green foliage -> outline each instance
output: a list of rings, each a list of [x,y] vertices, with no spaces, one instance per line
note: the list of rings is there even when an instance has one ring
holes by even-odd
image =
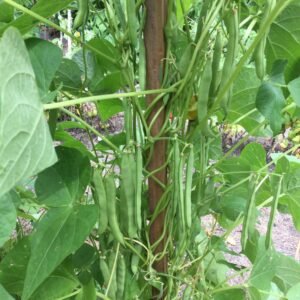
[[[35,38],[30,38],[25,41],[35,75],[40,95],[40,100],[44,103],[52,102],[56,95],[56,92],[49,92],[50,86],[57,71],[61,63],[62,57],[62,51],[57,47],[51,43],[44,40],[39,39]]]
[[[280,297],[295,300],[299,295],[300,265],[293,259],[276,252],[272,243],[272,229],[278,204],[292,215],[296,229],[300,230],[300,160],[290,155],[296,147],[282,154],[273,155],[269,164],[266,150],[259,143],[251,143],[244,147],[239,155],[231,155],[236,147],[223,154],[220,128],[225,124],[243,127],[249,134],[259,136],[275,136],[282,132],[287,119],[296,119],[300,85],[297,69],[300,58],[299,1],[242,1],[169,1],[165,31],[166,50],[163,68],[147,65],[143,29],[146,18],[144,1],[87,1],[89,13],[80,24],[80,37],[69,31],[75,46],[63,58],[62,51],[54,43],[34,37],[39,20],[12,0],[5,0],[0,3],[0,178],[0,299],[36,300],[41,299],[126,299],[151,299],[152,289],[167,299],[276,299]],[[64,17],[71,1],[49,1],[39,0],[30,11],[48,19],[47,26],[57,27],[66,35],[66,30],[57,26],[56,12]],[[118,112],[124,115],[124,128],[115,135],[86,118],[82,104],[94,101],[100,121],[107,121]],[[158,142],[166,146],[165,160],[159,169],[167,168],[165,178],[158,177],[159,170],[149,167]],[[256,228],[259,209],[264,206],[272,206],[267,233],[263,236]],[[228,235],[242,223],[241,254],[232,251],[227,242]],[[161,89],[154,91],[144,90],[146,75],[155,71],[161,83]],[[148,200],[154,185],[161,187],[164,193],[156,207],[149,207]],[[228,262],[226,254],[237,256],[245,255],[253,265],[247,268]],[[158,242],[152,240],[153,222],[158,218],[165,222],[160,224],[163,234]],[[230,286],[228,272],[235,277],[249,272],[249,278],[237,285]],[[164,273],[157,272],[157,262],[163,257],[168,257],[168,270]],[[163,110],[164,120],[158,124],[160,133],[153,137],[153,130],[159,119],[158,109]],[[89,145],[78,140],[73,133],[79,130],[85,132]],[[201,218],[210,213],[213,227],[200,223]],[[220,225],[223,229],[221,237],[215,232]],[[149,104],[148,94],[152,97],[157,104]],[[262,64],[257,65],[258,48]]]
[[[21,36],[16,29],[9,28],[5,33],[1,40],[0,47],[0,55],[2,58],[0,63],[1,73],[1,81],[0,86],[1,94],[0,119],[1,117],[0,130],[0,142],[1,146],[0,153],[0,196],[5,194],[21,180],[33,175],[51,165],[56,161],[56,157],[49,132],[47,124],[43,116],[42,105],[39,98],[35,77],[28,54]]]
[[[0,245],[3,246],[3,245],[9,238],[12,232],[15,227],[16,221],[16,209],[14,203],[15,202],[13,198],[17,197],[18,199],[18,194],[17,194],[13,191],[10,192],[0,197],[0,211],[1,215],[0,226]]]

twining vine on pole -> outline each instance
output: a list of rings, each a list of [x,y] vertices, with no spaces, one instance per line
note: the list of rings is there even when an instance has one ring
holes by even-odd
[[[146,63],[147,89],[157,89],[161,87],[161,80],[164,67],[163,68],[163,63],[165,56],[165,44],[164,31],[167,15],[167,0],[146,0],[146,7],[147,15],[144,34],[145,35]],[[166,237],[162,238],[164,230],[165,211],[162,211],[153,222],[150,228],[150,241],[152,245],[161,238],[153,253],[159,253],[163,251],[165,245]],[[152,155],[148,168],[150,173],[151,172],[158,169],[165,164],[166,158],[166,141],[158,141],[154,143]],[[149,205],[150,213],[153,213],[163,195],[164,190],[156,181],[149,177]],[[165,120],[165,111],[163,108],[151,129],[151,134],[153,138],[158,135]],[[160,260],[155,262],[154,267],[159,272],[166,272],[167,268],[167,257],[165,256]],[[160,171],[155,173],[156,178],[164,184],[167,182],[167,175],[166,168],[161,168]],[[154,107],[147,121],[150,124],[155,115],[161,108],[163,102],[158,102]],[[147,104],[150,105],[155,98],[155,95],[147,95]]]

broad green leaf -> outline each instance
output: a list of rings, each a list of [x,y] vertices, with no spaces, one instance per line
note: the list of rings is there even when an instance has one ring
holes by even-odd
[[[239,215],[245,211],[247,204],[248,194],[248,190],[244,188],[240,187],[240,188],[235,189],[230,192],[226,193],[222,198],[220,204],[222,209],[222,213],[231,221],[235,221]]]
[[[79,282],[75,275],[70,274],[63,266],[61,266],[53,272],[38,288],[30,298],[30,300],[49,300],[58,299],[72,293],[77,286],[79,286]]]
[[[57,125],[57,130],[76,129],[74,128],[79,129],[86,129],[86,127],[80,123],[75,121],[65,121],[63,122],[59,122]]]
[[[94,247],[91,246],[86,243],[84,243],[74,254],[72,258],[72,263],[73,261],[74,268],[79,269],[87,269],[94,261],[97,257],[97,253]]]
[[[300,107],[300,77],[299,77],[288,83],[288,88],[291,95],[291,96],[295,102],[298,107]]]
[[[83,55],[83,50],[81,49],[75,53],[72,57],[72,61],[74,61],[78,66],[82,74],[86,73],[85,72],[85,68],[86,68],[87,74],[87,81],[89,82],[93,80],[101,80],[104,76],[105,71],[104,67],[99,64],[97,64],[97,60],[95,54],[89,50],[86,49],[85,54],[85,61]]]
[[[259,87],[261,83],[259,79],[257,78],[255,70],[253,67],[244,67],[241,72],[239,76],[234,83],[233,90],[233,96],[231,102],[227,119],[230,123],[232,123],[241,118],[243,118],[237,123],[242,126],[249,132],[255,129],[264,119],[264,118],[259,111],[255,110],[255,98]],[[257,135],[265,135],[269,133],[265,130],[257,130],[250,134]],[[253,113],[247,115],[247,117],[243,117],[252,110]]]
[[[13,191],[10,192],[0,197],[0,247],[2,247],[4,243],[8,240],[14,228],[15,228],[17,215],[16,213],[16,209],[14,203],[14,198],[18,198],[18,195]]]
[[[72,2],[72,0],[40,0],[31,8],[31,12],[32,11],[39,15],[43,17],[48,18],[55,14],[57,12],[65,8],[68,4]],[[4,28],[0,28],[0,37],[6,29],[10,26],[12,26],[16,28],[23,34],[27,33],[30,30],[36,25],[40,22],[36,19],[32,17],[27,14],[23,14],[18,18],[7,24]]]
[[[55,77],[55,82],[57,86],[58,87],[62,85],[62,90],[67,91],[75,95],[76,95],[81,92],[79,91],[82,89],[81,72],[78,65],[73,61],[69,59],[63,59],[61,64],[60,65]]]
[[[117,61],[121,61],[121,56],[118,50],[108,41],[104,39],[99,38],[95,38],[88,42],[88,43],[91,47],[95,49],[99,49],[104,55],[100,55],[96,52],[94,52],[95,56],[96,56],[97,64],[101,65],[103,67],[108,71],[112,72],[116,71],[120,69],[116,64],[112,63],[111,58]]]
[[[35,184],[35,188],[38,199],[39,202],[50,207],[55,207],[72,206],[77,201],[79,201],[85,190],[87,185],[90,181],[91,173],[90,161],[87,157],[82,155],[78,150],[63,147],[59,147],[57,150],[57,154],[59,159],[57,163],[39,174]]]
[[[232,157],[225,160],[220,164],[219,164],[218,168],[223,174],[224,179],[230,184],[232,184],[238,182],[243,179],[247,178],[250,175],[251,171],[251,167],[248,162],[247,160],[246,160],[242,157]]]
[[[286,60],[276,60],[273,65],[270,76],[269,81],[282,85],[285,85],[284,71],[285,71],[288,61]]]
[[[293,218],[294,223],[297,230],[300,230],[300,170],[298,162],[288,161],[286,157],[279,159],[276,163],[275,173],[283,175],[283,180],[282,195],[279,200],[281,204],[287,205],[291,214]]]
[[[300,164],[300,159],[295,156],[291,155],[287,155],[283,153],[273,153],[270,155],[272,159],[276,164],[278,160],[279,159],[283,157],[289,161],[290,162],[292,162]]]
[[[81,293],[76,297],[76,300],[97,300],[96,291],[95,282],[93,278],[91,277],[88,281],[87,283],[83,284]]]
[[[243,289],[239,288],[232,287],[232,289],[221,291],[223,292],[215,293],[213,299],[216,300],[240,300],[245,299],[245,292]]]
[[[247,161],[252,171],[257,171],[264,167],[266,164],[266,152],[264,148],[261,144],[255,143],[249,143],[243,150],[241,154],[241,157],[246,161]]]
[[[275,60],[282,59],[287,59],[288,63],[285,74],[288,81],[289,81],[299,76],[300,43],[300,24],[299,20],[300,10],[300,6],[295,1],[293,5],[288,6],[275,21],[272,25],[270,31],[267,42],[266,55],[268,70],[271,70],[273,64]]]
[[[123,132],[121,132],[121,133],[113,135],[107,136],[105,137],[110,141],[116,146],[118,147],[122,146],[126,144],[126,134]],[[101,141],[95,146],[96,150],[102,151],[113,150],[103,141]]]
[[[298,282],[298,283],[291,287],[288,291],[286,295],[286,298],[289,300],[297,300],[299,299],[300,291],[300,282]]]
[[[30,246],[29,239],[25,238],[17,243],[11,251],[5,256],[0,265],[0,281],[3,285],[11,294],[22,295],[26,270],[30,257]],[[50,300],[58,298],[72,292],[79,283],[75,276],[68,271],[63,265],[60,265],[45,281],[37,290],[30,299],[48,299]]]
[[[121,100],[116,98],[117,99],[111,99],[98,101],[96,104],[98,108],[100,117],[102,121],[106,121],[111,117],[116,114],[123,111],[124,110],[123,105]]]
[[[261,299],[265,299],[267,298],[267,294],[270,290],[271,286],[271,281],[275,274],[276,270],[277,258],[278,260],[276,253],[271,251],[265,251],[265,253],[264,254],[257,257],[255,262],[248,282],[249,286],[253,286],[255,288],[259,291],[262,291],[261,295]]]
[[[106,94],[113,93],[119,90],[123,87],[123,77],[122,72],[118,71],[107,74],[106,76],[105,76],[99,81],[92,80],[90,85],[89,86],[90,89],[92,93],[97,94]]]
[[[30,297],[37,288],[55,269],[65,258],[79,248],[91,231],[96,222],[98,214],[97,207],[93,205],[85,206],[81,205],[76,207],[56,208],[50,209],[37,226],[35,231],[31,238],[31,256],[28,264],[22,297],[25,300],[29,299]]]
[[[216,252],[212,254],[212,251],[205,256],[205,257],[203,261],[206,275],[206,279],[216,285],[226,280],[226,274],[229,270],[228,266],[222,263],[219,263],[219,261],[224,261],[225,259],[222,253],[223,252]]]
[[[274,280],[273,280],[280,289],[281,291],[285,293],[293,286],[300,282],[300,264],[292,258],[281,254],[278,254],[278,258],[277,262],[275,275]]]
[[[278,300],[285,299],[284,294],[282,292],[274,282],[271,282],[271,286],[270,293],[268,296],[267,300]]]
[[[2,37],[0,45],[0,110],[0,197],[12,188],[22,179],[36,174],[56,162],[56,156],[46,120],[45,121],[42,105],[40,101],[34,73],[22,38],[19,32],[13,28],[9,28]]]
[[[186,15],[187,15],[188,12],[192,5],[194,1],[192,0],[187,0],[183,2],[179,1],[181,0],[176,0],[176,4],[177,10],[176,9],[177,16],[177,20],[180,24],[182,26],[184,22],[184,17],[183,10]],[[181,3],[183,3],[183,7],[182,8]]]
[[[8,23],[13,20],[14,14],[14,8],[11,6],[5,3],[0,3],[0,22],[7,23]]]
[[[26,46],[31,60],[31,63],[35,73],[38,87],[39,89],[41,100],[43,103],[47,103],[53,101],[53,93],[49,92],[50,84],[54,78],[55,74],[59,67],[62,59],[62,53],[61,49],[52,43],[41,39],[35,38],[30,38],[25,41]]]
[[[30,246],[29,239],[26,237],[18,242],[3,259],[0,264],[0,282],[5,288],[9,293],[14,294],[21,296],[23,289],[24,281],[26,270],[30,255]]]
[[[10,296],[4,288],[3,288],[1,284],[0,285],[0,299],[3,300],[12,300],[14,299],[11,295]]]
[[[285,98],[281,89],[270,82],[263,82],[258,91],[256,99],[256,106],[259,111],[269,120],[271,128],[274,134],[278,134],[281,130],[283,120],[281,114],[281,110],[283,109],[285,102]]]
[[[261,300],[262,298],[261,299],[261,295],[258,290],[259,289],[254,288],[256,287],[250,286],[249,288],[248,286],[247,293],[250,300]]]
[[[95,157],[83,143],[74,137],[69,133],[65,131],[61,130],[56,130],[55,135],[55,140],[58,141],[62,142],[62,145],[67,148],[70,148],[75,149],[82,153],[82,155],[88,156],[90,160],[92,160],[96,161],[96,159]],[[58,129],[60,126],[61,125],[58,125]],[[85,129],[85,127],[82,128]]]

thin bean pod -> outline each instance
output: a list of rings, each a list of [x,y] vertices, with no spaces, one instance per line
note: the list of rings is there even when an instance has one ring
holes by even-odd
[[[107,229],[108,223],[107,204],[106,193],[102,177],[99,171],[95,169],[93,177],[93,182],[95,189],[95,194],[96,202],[99,208],[99,210],[98,231],[99,235],[103,233]]]
[[[224,18],[224,22],[227,29],[228,34],[228,38],[227,51],[224,63],[221,80],[220,87],[220,91],[224,87],[231,75],[234,69],[235,65],[235,59],[237,55],[238,47],[239,31],[238,12],[236,8],[232,6],[230,10],[225,14]],[[228,112],[228,107],[230,94],[229,89],[222,99],[221,103],[221,107],[223,110],[226,116]]]
[[[86,23],[88,17],[89,11],[89,1],[87,0],[77,0],[78,8],[78,12],[76,16],[73,24],[73,28],[74,30],[82,26]]]
[[[207,59],[203,73],[200,82],[199,88],[198,105],[198,119],[199,125],[207,117],[208,109],[209,92],[212,79],[212,58],[210,55]]]
[[[192,183],[193,173],[194,159],[194,155],[193,146],[191,146],[186,169],[186,175],[185,194],[185,215],[187,227],[190,228],[191,226],[192,220],[192,216],[191,205],[192,205],[191,201]]]
[[[116,205],[116,188],[114,178],[111,174],[105,178],[105,185],[107,201],[107,206],[108,222],[113,235],[115,239],[123,245],[124,245],[124,238],[122,233],[120,230],[117,216]]]
[[[136,163],[134,157],[132,153],[123,153],[121,160],[121,166],[120,164],[121,170],[121,197],[122,205],[125,205],[126,209],[127,217],[127,228],[128,236],[132,238],[137,236],[137,231],[135,212],[135,208],[136,178]]]
[[[136,149],[136,191],[135,195],[136,195],[135,199],[135,203],[136,213],[135,212],[136,222],[138,230],[141,230],[142,226],[142,195],[143,175],[143,162],[142,151],[140,146],[139,145]]]
[[[125,259],[123,255],[120,255],[118,259],[117,272],[117,299],[123,299],[124,289],[125,289],[126,271],[126,266]]]

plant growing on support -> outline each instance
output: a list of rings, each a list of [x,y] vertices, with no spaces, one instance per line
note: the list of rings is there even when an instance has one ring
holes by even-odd
[[[272,242],[272,231],[276,211],[283,208],[292,215],[295,226],[299,230],[299,160],[291,155],[300,145],[296,145],[267,163],[265,149],[258,142],[247,145],[238,157],[231,154],[251,135],[278,135],[285,124],[299,117],[299,75],[297,71],[300,49],[297,26],[300,12],[300,1],[234,1],[130,0],[78,1],[75,6],[71,0],[40,0],[30,8],[11,0],[2,0],[0,4],[0,225],[0,299],[7,299],[182,299],[265,299],[267,295],[295,299],[299,293],[300,266],[294,260],[275,251]],[[40,23],[55,28],[71,38],[74,44],[72,56],[67,58],[55,44],[35,37],[35,27]],[[124,117],[124,128],[117,134],[105,133],[91,123],[84,111],[84,103],[93,103],[96,114],[103,122],[120,112]],[[240,125],[247,131],[247,136],[223,154],[220,128],[222,124]],[[76,21],[72,33],[53,21],[52,16],[65,9],[73,9]],[[270,205],[270,217],[266,235],[261,235],[255,228],[259,208]],[[227,237],[239,224],[243,224],[240,254],[229,250]],[[253,266],[241,267],[224,259],[226,254],[246,255]],[[228,285],[228,271],[235,277],[250,271],[249,279],[236,286]],[[70,130],[83,130],[90,141],[84,144],[71,135]],[[201,225],[201,217],[210,215],[213,226]],[[224,231],[220,237],[215,231],[220,225]],[[31,227],[29,232],[24,232],[23,226],[28,223]],[[289,33],[282,42],[282,28]],[[63,121],[58,117],[59,113],[66,117]]]

